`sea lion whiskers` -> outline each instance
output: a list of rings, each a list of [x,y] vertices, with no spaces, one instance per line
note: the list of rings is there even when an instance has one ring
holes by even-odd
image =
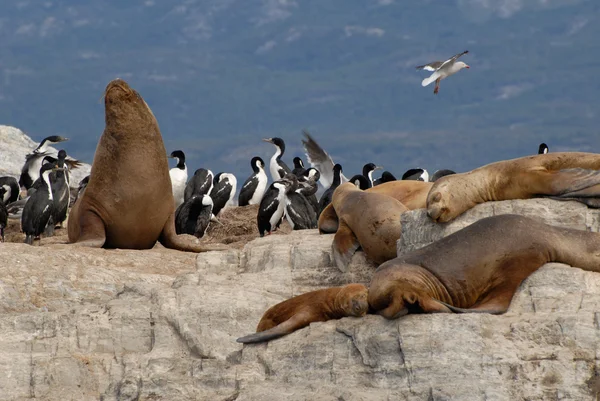
[[[367,312],[369,308],[367,299],[368,293],[367,289],[362,284],[349,284],[341,289],[334,299],[334,312],[340,316],[348,316],[363,317]]]

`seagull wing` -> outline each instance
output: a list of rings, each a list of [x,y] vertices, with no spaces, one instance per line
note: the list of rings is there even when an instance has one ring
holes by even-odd
[[[445,65],[452,63],[454,63],[457,59],[463,55],[468,53],[470,51],[466,50],[465,51],[455,55],[449,59],[445,61],[444,62],[439,68],[441,68]]]
[[[307,159],[310,164],[320,172],[320,182],[324,188],[329,188],[333,181],[333,170],[334,162],[331,157],[326,153],[310,135],[307,131],[302,131],[306,138],[302,140],[304,146]]]
[[[440,68],[445,62],[440,61],[436,61],[431,63],[419,66],[416,67],[417,70],[424,70],[433,72]]]

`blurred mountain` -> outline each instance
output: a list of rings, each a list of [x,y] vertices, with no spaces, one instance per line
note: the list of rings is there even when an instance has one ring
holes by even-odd
[[[289,146],[284,159],[290,164],[293,156],[301,154],[301,129],[308,129],[337,162],[343,163],[347,177],[359,171],[365,162],[375,161],[398,175],[410,167],[447,168],[464,171],[492,161],[535,153],[540,142],[548,143],[551,151],[566,150],[600,151],[597,72],[600,66],[600,2],[593,0],[423,0],[415,3],[396,0],[210,0],[81,2],[73,0],[19,1],[3,3],[0,26],[0,123],[20,127],[35,140],[58,132],[72,139],[64,146],[74,156],[91,163],[96,144],[104,126],[102,92],[109,80],[121,76],[143,95],[158,119],[168,151],[179,149],[186,151],[190,173],[200,166],[234,172],[242,182],[250,172],[249,160],[256,154],[268,160],[274,149],[260,138],[280,135]],[[450,56],[467,49],[471,52],[462,59],[472,67],[442,82],[439,96],[419,84],[427,73],[415,71],[414,66]]]

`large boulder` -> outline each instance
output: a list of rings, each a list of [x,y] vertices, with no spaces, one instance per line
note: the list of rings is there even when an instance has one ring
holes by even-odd
[[[526,279],[505,315],[465,314],[410,315],[392,322],[373,315],[315,324],[269,343],[243,346],[235,342],[236,337],[253,332],[264,310],[277,302],[310,290],[353,282],[368,283],[375,268],[359,251],[345,274],[333,266],[331,252],[332,235],[318,235],[315,229],[256,239],[240,250],[192,254],[157,247],[146,251],[89,249],[64,244],[33,247],[22,244],[0,244],[0,354],[0,400],[42,399],[47,400],[147,400],[158,399],[181,400],[463,400],[554,399],[593,400],[600,390],[599,366],[600,340],[600,275],[559,264],[548,264]],[[549,213],[576,214],[577,203],[548,203]],[[427,225],[427,216],[414,222]]]

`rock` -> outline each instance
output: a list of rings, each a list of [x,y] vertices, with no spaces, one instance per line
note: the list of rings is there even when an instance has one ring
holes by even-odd
[[[145,251],[88,249],[59,243],[33,247],[22,244],[0,244],[0,399],[89,400],[190,400],[419,400],[594,399],[600,389],[598,356],[600,352],[600,275],[559,264],[546,264],[523,283],[506,315],[497,316],[482,314],[448,314],[410,315],[392,322],[374,315],[317,323],[270,343],[241,346],[235,338],[253,332],[264,311],[273,304],[306,291],[353,282],[368,283],[375,268],[357,252],[346,274],[333,267],[330,253],[332,237],[308,230],[256,239],[241,249],[195,255],[157,247]],[[573,204],[550,205],[552,212]]]
[[[22,131],[15,127],[0,125],[0,176],[11,176],[19,179],[26,155],[36,148],[39,142],[35,142]],[[91,169],[91,165],[83,163],[82,165],[71,171],[71,188],[77,188],[80,181],[86,176],[90,174]],[[54,155],[58,153],[57,149],[48,146],[48,150]],[[68,142],[60,144],[64,144],[68,150]],[[73,155],[69,154],[70,157],[77,158]]]
[[[401,218],[402,226],[402,234],[397,243],[397,251],[398,255],[423,247],[459,230],[483,218],[496,215],[509,214],[515,214],[538,218],[546,224],[575,229],[592,231],[596,232],[600,231],[600,209],[592,209],[581,203],[574,201],[559,201],[550,199],[538,198],[537,199],[488,202],[477,205],[448,223],[436,223],[427,216],[426,209],[419,209],[403,213]]]

